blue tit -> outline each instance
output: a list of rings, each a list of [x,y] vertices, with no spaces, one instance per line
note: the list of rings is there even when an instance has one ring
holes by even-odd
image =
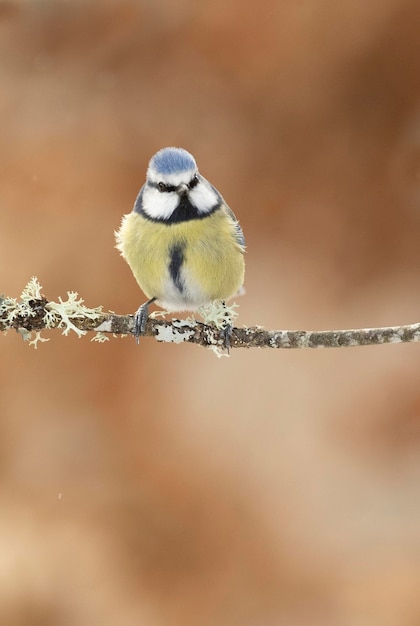
[[[130,267],[140,287],[148,299],[138,310],[135,316],[135,328],[136,340],[145,330],[149,306],[152,302],[169,311],[196,310],[215,301],[223,301],[235,295],[243,284],[245,267],[244,260],[245,241],[241,228],[235,216],[215,187],[199,173],[195,160],[191,154],[182,148],[167,147],[160,150],[150,159],[145,183],[139,192],[132,212],[123,217],[121,226],[116,235],[117,248]]]

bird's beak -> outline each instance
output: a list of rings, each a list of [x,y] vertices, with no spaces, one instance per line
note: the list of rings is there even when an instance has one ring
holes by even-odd
[[[188,191],[188,185],[184,183],[181,183],[177,188],[177,192],[180,196],[184,196],[187,195]]]

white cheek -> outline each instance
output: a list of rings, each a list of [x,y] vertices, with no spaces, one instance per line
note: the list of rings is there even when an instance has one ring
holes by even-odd
[[[194,205],[200,213],[208,212],[218,203],[219,199],[217,195],[211,187],[207,182],[201,181],[195,188],[190,191],[189,196],[190,200]]]
[[[179,199],[177,192],[167,192],[163,193],[154,188],[145,188],[143,195],[143,210],[151,217],[157,219],[166,219],[170,217],[178,205]]]

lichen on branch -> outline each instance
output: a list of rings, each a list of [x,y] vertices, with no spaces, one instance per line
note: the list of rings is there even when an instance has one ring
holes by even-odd
[[[134,319],[132,315],[119,315],[103,312],[102,306],[91,308],[87,307],[77,293],[72,291],[68,292],[66,300],[59,297],[58,302],[48,300],[41,292],[39,281],[34,276],[25,287],[19,299],[4,296],[0,297],[0,330],[16,329],[35,348],[40,341],[46,341],[41,335],[42,329],[60,329],[65,336],[73,332],[79,337],[89,332],[95,332],[94,341],[105,341],[108,335],[129,335],[134,333]],[[397,343],[420,342],[420,322],[408,325],[376,328],[316,331],[306,330],[266,330],[260,326],[252,327],[233,327],[230,337],[230,348],[250,347],[287,349],[310,348],[336,348]],[[192,318],[184,319],[161,320],[150,316],[147,322],[145,333],[145,337],[154,337],[159,342],[182,343],[193,343],[213,349],[219,357],[224,353],[225,335],[219,323],[202,323]]]

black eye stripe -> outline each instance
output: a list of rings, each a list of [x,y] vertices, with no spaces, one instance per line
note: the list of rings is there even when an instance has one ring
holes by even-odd
[[[162,182],[157,183],[151,182],[150,185],[157,189],[161,192],[171,192],[176,191],[176,187],[175,186],[166,184]]]
[[[177,190],[177,186],[173,185],[166,184],[162,182],[155,183],[150,181],[149,185],[159,190],[160,192],[165,193],[173,192]],[[195,175],[188,184],[188,188],[191,190],[197,186],[199,182],[199,178]]]
[[[197,186],[197,185],[199,181],[198,176],[194,176],[188,185],[189,189],[192,189]]]

